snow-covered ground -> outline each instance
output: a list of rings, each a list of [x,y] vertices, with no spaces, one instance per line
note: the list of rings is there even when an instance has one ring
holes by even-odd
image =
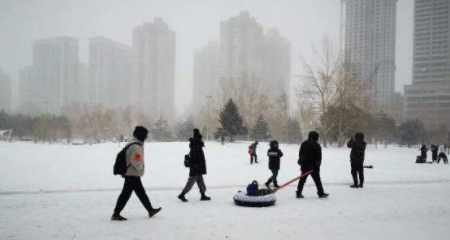
[[[183,165],[183,157],[188,151],[188,143],[146,143],[146,175],[142,178],[153,205],[163,207],[163,211],[152,219],[148,219],[136,196],[132,198],[122,214],[130,219],[126,222],[111,222],[109,218],[123,182],[120,177],[111,175],[116,153],[122,148],[115,144],[104,144],[88,146],[46,145],[27,143],[0,143],[0,211],[2,219],[0,226],[0,239],[321,239],[447,239],[450,234],[450,167],[436,164],[414,164],[418,150],[393,147],[375,149],[371,147],[366,151],[366,163],[374,165],[374,169],[366,169],[366,184],[364,189],[350,189],[349,149],[323,149],[322,177],[326,192],[330,193],[330,199],[318,199],[314,185],[310,179],[304,192],[305,199],[295,199],[295,184],[277,193],[278,202],[274,207],[259,209],[236,207],[232,201],[232,196],[255,178],[262,184],[270,176],[265,155],[268,143],[261,143],[258,149],[260,164],[250,166],[247,151],[248,143],[235,143],[223,145],[207,141],[205,151],[209,173],[205,178],[209,195],[214,199],[210,202],[200,202],[197,188],[188,194],[189,203],[181,203],[176,197],[187,180],[188,170]],[[281,145],[284,155],[278,181],[284,182],[300,174],[297,164],[299,145]]]

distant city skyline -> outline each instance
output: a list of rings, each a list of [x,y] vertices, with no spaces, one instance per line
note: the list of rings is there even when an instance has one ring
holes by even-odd
[[[274,6],[272,1],[214,1],[196,0],[187,2],[171,1],[135,1],[129,4],[121,1],[63,1],[65,2],[51,0],[39,3],[19,0],[15,1],[6,0],[0,3],[0,28],[3,32],[0,41],[0,52],[5,53],[0,56],[0,68],[12,78],[17,93],[19,69],[31,65],[31,42],[37,39],[65,35],[80,39],[80,61],[87,64],[87,39],[96,36],[105,36],[123,44],[131,45],[130,29],[157,16],[161,16],[179,36],[177,43],[176,84],[176,104],[180,113],[190,101],[193,77],[193,56],[194,50],[204,45],[210,40],[219,38],[219,23],[247,9],[265,28],[279,28],[281,34],[292,42],[292,78],[291,88],[297,85],[298,81],[297,75],[301,74],[300,54],[307,57],[311,55],[311,44],[319,41],[323,36],[328,35],[337,43],[339,38],[340,1],[317,0],[313,1],[280,1]],[[411,14],[413,10],[411,0],[398,0],[398,22],[397,33],[399,37],[397,47],[397,64],[397,79],[396,90],[401,92],[404,84],[411,82],[412,29]]]

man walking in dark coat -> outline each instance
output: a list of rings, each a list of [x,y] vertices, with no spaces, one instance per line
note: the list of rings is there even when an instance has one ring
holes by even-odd
[[[178,197],[181,201],[185,202],[189,201],[184,197],[192,188],[196,182],[200,191],[201,197],[200,201],[207,201],[212,199],[205,195],[206,190],[206,186],[204,181],[203,176],[207,174],[206,167],[206,162],[203,150],[204,144],[202,140],[202,136],[198,129],[193,129],[193,138],[189,139],[190,143],[189,145],[190,149],[189,158],[189,165],[190,171],[188,180],[185,187],[181,193]]]
[[[322,158],[322,153],[320,144],[318,142],[319,138],[319,134],[313,130],[309,134],[308,140],[304,141],[301,145],[299,155],[299,160],[298,162],[301,167],[301,173],[302,175],[312,170],[311,176],[314,180],[319,198],[325,198],[330,195],[324,192],[320,176],[320,169]],[[308,175],[300,178],[297,189],[296,196],[298,198],[303,198],[302,192],[307,179]]]
[[[249,152],[251,159],[250,163],[253,164],[253,161],[255,161],[255,163],[258,163],[257,159],[256,148],[257,150],[258,141],[256,141],[250,145],[249,148]]]
[[[131,196],[133,191],[135,192],[139,199],[148,212],[150,218],[159,212],[162,208],[153,208],[151,203],[141,182],[141,178],[144,174],[144,150],[143,146],[148,134],[148,130],[142,126],[137,126],[133,133],[134,138],[126,147],[126,161],[127,169],[125,175],[121,176],[125,179],[122,191],[117,201],[111,220],[118,221],[128,220],[120,215]]]
[[[364,137],[363,133],[356,133],[355,135],[355,139],[351,138],[347,145],[351,150],[350,156],[351,168],[351,172],[353,179],[353,185],[349,186],[352,188],[363,188],[364,180],[364,163],[366,144],[364,141]],[[359,185],[358,182],[358,175],[359,177]]]
[[[433,164],[435,162],[437,162],[438,155],[438,151],[439,149],[437,145],[433,144],[432,144],[430,148],[431,148],[432,156],[432,160]]]
[[[272,174],[272,175],[265,184],[265,185],[268,189],[271,183],[273,182],[275,188],[279,188],[277,180],[278,173],[280,168],[280,160],[283,155],[282,151],[279,148],[279,146],[278,141],[275,140],[270,142],[270,149],[269,149],[267,154],[269,158],[269,169],[271,170]]]

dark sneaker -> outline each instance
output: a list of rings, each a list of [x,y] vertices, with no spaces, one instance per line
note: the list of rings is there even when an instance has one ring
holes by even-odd
[[[320,195],[319,194],[319,198],[327,198],[329,195],[330,194],[324,193]]]
[[[275,188],[279,188],[279,186],[275,181],[274,186]]]
[[[267,188],[270,188],[270,182],[266,182],[265,185]]]
[[[188,202],[188,200],[184,197],[186,196],[181,194],[177,197],[183,202]]]
[[[359,185],[353,184],[355,185],[351,185],[350,188],[359,188],[361,186]]]
[[[149,211],[149,216],[150,218],[157,214],[157,213],[161,211],[161,207],[159,208],[153,209]]]
[[[111,220],[114,221],[125,221],[128,219],[120,215],[112,215]]]
[[[357,187],[362,188],[363,188],[363,184],[361,184]]]
[[[305,197],[301,194],[302,193],[296,192],[296,193],[296,197],[297,199],[301,199]]]
[[[211,198],[203,194],[204,195],[202,195],[200,200],[203,201],[210,201],[211,199]]]

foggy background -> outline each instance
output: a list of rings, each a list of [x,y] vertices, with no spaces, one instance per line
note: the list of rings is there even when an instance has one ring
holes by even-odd
[[[88,38],[96,36],[103,36],[131,46],[132,28],[157,17],[162,17],[172,30],[176,32],[176,108],[180,114],[183,108],[191,103],[192,95],[193,66],[194,50],[203,46],[210,40],[219,40],[220,22],[237,15],[241,10],[248,10],[265,29],[278,28],[281,34],[291,42],[292,52],[292,86],[297,86],[299,79],[294,76],[301,74],[300,55],[307,57],[311,55],[311,43],[318,43],[325,34],[338,44],[339,40],[341,0],[248,0],[244,1],[232,0],[223,1],[215,0],[191,0],[187,1],[171,0],[160,1],[152,0],[49,0],[43,1],[21,0],[0,0],[0,68],[13,79],[13,108],[17,106],[18,69],[32,64],[32,41],[39,39],[65,35],[79,39],[80,55],[80,62],[88,62]],[[399,0],[397,4],[396,65],[396,92],[403,92],[403,85],[411,83],[412,68],[413,16],[413,0]]]

